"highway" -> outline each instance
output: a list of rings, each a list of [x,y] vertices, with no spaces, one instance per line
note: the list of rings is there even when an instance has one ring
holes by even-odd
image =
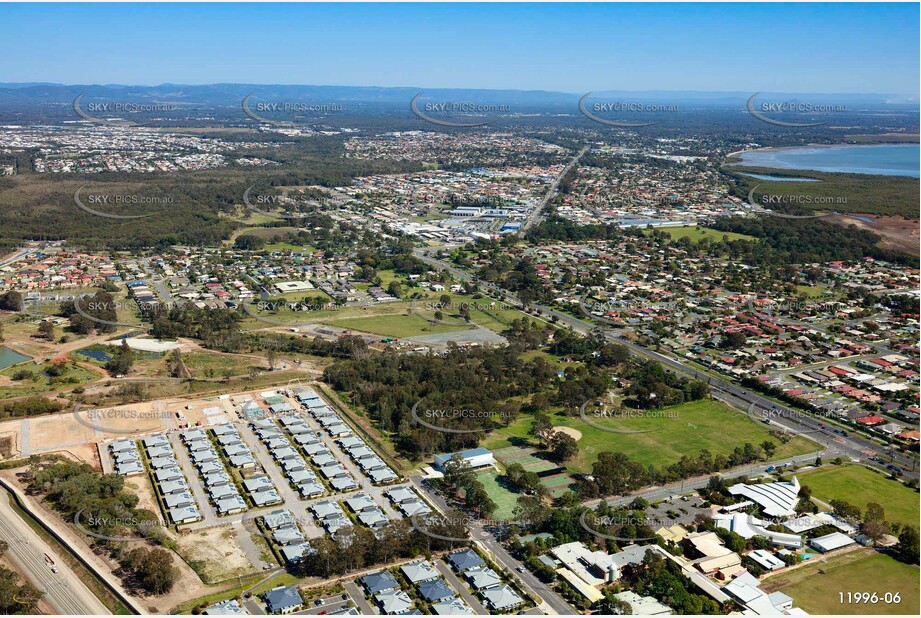
[[[548,190],[538,205],[528,216],[522,226],[521,230],[524,231],[540,221],[547,206],[556,195],[561,181],[573,168],[589,149],[587,146],[582,148],[560,173],[556,176]]]
[[[757,393],[750,392],[725,379],[702,372],[673,357],[649,349],[619,337],[609,328],[605,329],[587,321],[539,304],[532,304],[546,315],[556,317],[560,322],[585,335],[599,328],[608,340],[625,346],[637,355],[659,361],[665,368],[688,377],[693,377],[707,382],[715,398],[759,418],[762,412],[769,411],[772,424],[796,434],[803,434],[843,456],[866,460],[870,454],[884,451],[893,463],[901,467],[906,478],[918,478],[917,462],[905,454],[887,450],[878,444],[851,431],[846,438],[835,434],[831,428],[823,426],[820,420],[801,411],[794,410]],[[417,249],[414,255],[431,265],[445,269],[459,278],[476,282],[492,294],[517,307],[523,306],[514,294],[502,289],[490,282],[483,281],[463,270],[430,255],[435,249]]]
[[[57,613],[65,615],[91,615],[98,614],[107,615],[111,613],[64,562],[60,557],[10,506],[10,494],[5,490],[0,490],[0,537],[7,541],[9,547],[7,554],[19,572],[44,593],[44,597]],[[54,562],[58,572],[53,572],[51,566],[46,561],[47,554]]]

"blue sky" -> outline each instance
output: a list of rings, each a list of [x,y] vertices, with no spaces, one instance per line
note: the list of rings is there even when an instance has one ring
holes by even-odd
[[[46,81],[67,83],[192,84],[227,82],[298,84],[536,89],[584,92],[592,89],[891,93],[919,97],[919,4],[606,4],[504,4],[376,4],[263,5],[253,4],[95,4],[0,5],[0,82]]]

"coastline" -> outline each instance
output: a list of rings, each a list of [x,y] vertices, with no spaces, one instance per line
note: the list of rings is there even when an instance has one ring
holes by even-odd
[[[828,144],[820,144],[812,143],[795,146],[781,146],[765,147],[736,151],[725,155],[727,159],[733,157],[745,154],[759,152],[778,152],[786,150],[808,148],[823,148],[827,149],[831,148],[848,147],[863,148],[868,147],[891,146],[916,146],[921,147],[921,142],[882,142],[878,143],[858,144],[850,143]]]

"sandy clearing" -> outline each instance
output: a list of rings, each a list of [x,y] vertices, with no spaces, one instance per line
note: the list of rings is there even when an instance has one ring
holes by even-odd
[[[578,430],[570,427],[560,426],[554,426],[553,429],[554,432],[558,432],[566,434],[570,436],[577,441],[582,438],[582,433]]]

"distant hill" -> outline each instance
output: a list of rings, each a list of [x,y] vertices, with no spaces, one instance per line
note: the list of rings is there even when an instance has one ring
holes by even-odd
[[[84,93],[83,104],[95,101],[171,104],[186,107],[211,107],[238,106],[244,97],[252,93],[254,101],[273,102],[405,104],[418,93],[424,92],[426,100],[520,105],[531,107],[571,107],[585,94],[537,90],[448,89],[417,86],[397,87],[238,84],[228,83],[201,85],[163,84],[153,86],[34,83],[0,83],[0,106],[47,105],[70,105],[79,94]],[[663,103],[709,107],[740,107],[754,93],[748,92],[659,91],[638,91],[598,90],[592,96],[592,100],[607,100],[621,102]],[[917,108],[918,102],[887,94],[765,93],[758,100],[819,102],[877,109],[892,109]]]

